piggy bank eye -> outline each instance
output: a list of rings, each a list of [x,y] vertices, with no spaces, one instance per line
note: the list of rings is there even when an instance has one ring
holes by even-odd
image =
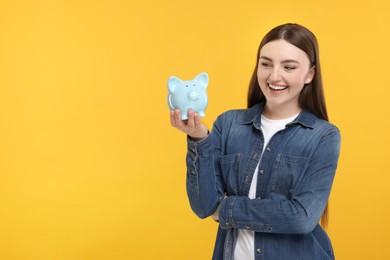
[[[188,85],[185,86],[188,87]]]
[[[192,85],[195,87],[195,84]]]

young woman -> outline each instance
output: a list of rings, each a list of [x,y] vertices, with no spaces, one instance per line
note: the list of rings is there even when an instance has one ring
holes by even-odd
[[[338,129],[329,122],[324,98],[317,41],[313,33],[304,27],[296,24],[284,24],[273,29],[263,38],[258,49],[257,62],[250,84],[248,94],[248,109],[227,111],[218,117],[210,133],[197,114],[190,111],[188,121],[180,121],[180,111],[171,111],[171,124],[188,135],[187,172],[187,192],[192,209],[200,218],[211,217],[219,224],[213,259],[246,259],[309,260],[334,259],[334,253],[328,236],[318,223],[322,216],[322,224],[327,225],[327,203],[336,170],[340,148],[340,134]]]

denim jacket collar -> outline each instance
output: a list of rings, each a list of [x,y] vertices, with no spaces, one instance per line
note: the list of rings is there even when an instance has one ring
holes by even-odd
[[[244,118],[243,123],[244,124],[249,124],[253,123],[253,124],[257,129],[261,129],[261,115],[264,105],[264,103],[259,103],[248,109]],[[294,119],[291,123],[287,124],[287,127],[296,124],[300,124],[305,127],[310,128],[314,128],[314,125],[317,119],[317,117],[313,114],[303,109],[296,119]]]

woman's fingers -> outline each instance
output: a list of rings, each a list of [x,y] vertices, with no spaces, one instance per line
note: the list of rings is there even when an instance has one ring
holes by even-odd
[[[194,123],[194,127],[195,129],[199,128],[200,124],[201,126],[200,116],[197,114],[195,114]]]
[[[175,113],[173,109],[171,112],[170,110],[170,120],[171,126],[176,127],[176,121],[175,123],[174,113]]]
[[[176,109],[170,112],[170,117],[171,125],[184,132],[187,133],[188,129],[187,124],[185,121],[181,120],[181,115],[180,110]]]
[[[188,113],[188,119],[187,126],[189,131],[193,131],[194,129],[194,121],[195,113],[191,110],[189,110]]]
[[[180,114],[181,116],[180,110],[176,109],[175,111],[174,109],[174,117],[175,127],[180,128],[178,129],[183,130],[184,123],[181,119]]]
[[[188,120],[182,120],[180,110],[177,109],[170,112],[170,121],[172,126],[192,137],[197,138],[203,138],[208,135],[207,134],[207,129],[202,123],[200,119],[199,115],[191,110],[188,111]]]

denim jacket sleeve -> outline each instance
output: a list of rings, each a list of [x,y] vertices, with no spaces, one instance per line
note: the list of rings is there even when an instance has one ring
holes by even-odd
[[[192,209],[198,217],[205,218],[213,214],[216,210],[224,197],[223,183],[220,172],[218,160],[220,151],[221,133],[217,120],[214,124],[213,130],[211,132],[204,140],[198,142],[194,142],[187,138],[188,148],[186,159],[187,171],[186,185],[187,193],[190,203]]]
[[[278,200],[268,199],[250,199],[245,196],[229,196],[223,200],[220,206],[219,221],[221,228],[226,229],[231,228],[246,229],[259,232],[294,234],[306,234],[312,231],[318,223],[328,200],[336,169],[339,156],[341,139],[339,130],[333,126],[324,132],[316,148],[302,179],[293,192],[291,198]]]

